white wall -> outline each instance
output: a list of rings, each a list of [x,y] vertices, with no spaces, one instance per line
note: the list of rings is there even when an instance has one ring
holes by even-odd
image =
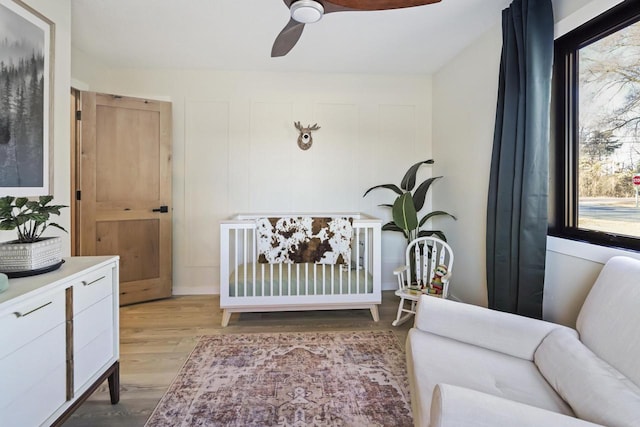
[[[434,76],[434,116],[433,147],[434,157],[437,161],[434,173],[445,177],[434,190],[434,208],[441,209],[456,215],[457,221],[441,221],[441,225],[455,253],[455,263],[450,292],[463,301],[486,306],[487,302],[484,260],[485,246],[487,186],[491,156],[501,41],[501,33],[497,26],[448,64]]]
[[[206,70],[110,70],[100,67],[82,52],[74,51],[72,76],[95,91],[134,96],[169,98],[173,104],[174,294],[219,293],[219,246],[218,221],[240,212],[298,212],[361,211],[389,219],[391,215],[376,204],[393,201],[393,193],[384,191],[362,198],[364,191],[373,185],[399,182],[407,168],[416,161],[429,158],[431,143],[431,77],[234,72]],[[403,239],[397,234],[383,233],[383,280],[388,288],[393,288],[392,269],[401,264]],[[313,147],[306,152],[297,148],[294,121],[322,126],[315,134]]]
[[[441,161],[435,172],[447,176],[446,185],[434,191],[434,207],[447,209],[459,216],[458,222],[441,224],[456,251],[456,267],[452,282],[452,292],[463,301],[486,306],[486,258],[485,245],[486,223],[486,205],[497,94],[501,41],[501,30],[498,24],[433,76],[434,95],[433,138],[433,156]],[[584,299],[603,263],[616,252],[591,245],[571,243],[551,239],[548,246],[544,304],[544,318],[571,326]],[[556,35],[574,28],[621,0],[593,0],[589,2],[572,0],[558,0],[553,2],[556,19]]]
[[[70,0],[24,0],[27,4],[50,20],[54,22],[55,26],[53,101],[53,123],[54,131],[51,146],[53,150],[53,186],[54,203],[68,205],[70,204],[70,151],[69,147],[70,137],[70,128],[69,124],[70,110],[69,94],[70,90],[70,59],[71,55],[70,40],[71,11],[70,6]],[[65,256],[70,255],[70,244],[68,236],[57,230],[46,230],[47,235],[62,235],[64,244],[63,251]],[[70,219],[69,210],[65,209],[56,221],[68,230],[70,229]],[[12,240],[17,237],[15,231],[0,232],[0,241]]]

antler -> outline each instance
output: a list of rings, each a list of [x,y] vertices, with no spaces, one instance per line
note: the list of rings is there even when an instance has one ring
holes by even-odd
[[[298,131],[303,132],[309,132],[319,130],[320,128],[317,124],[317,123],[312,126],[308,125],[307,127],[303,127],[300,123],[299,120],[298,122],[294,122],[294,125]]]

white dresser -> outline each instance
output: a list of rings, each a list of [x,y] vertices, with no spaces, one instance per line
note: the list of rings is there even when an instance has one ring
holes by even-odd
[[[59,425],[106,379],[108,378],[112,404],[119,400],[119,302],[118,257],[68,257],[58,270],[40,275],[9,280],[9,289],[0,295],[0,427],[22,427]]]

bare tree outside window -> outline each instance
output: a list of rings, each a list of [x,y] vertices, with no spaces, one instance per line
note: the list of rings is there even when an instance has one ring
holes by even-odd
[[[640,173],[640,23],[635,23],[582,48],[578,51],[579,83],[579,144],[578,167],[578,228],[636,237],[640,237],[640,208],[636,206],[636,188],[633,183],[633,176]]]

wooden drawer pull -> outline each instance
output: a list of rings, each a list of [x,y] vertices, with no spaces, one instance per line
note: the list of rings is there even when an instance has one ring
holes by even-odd
[[[24,317],[37,311],[53,303],[52,302],[52,301],[49,302],[44,304],[40,306],[25,313],[15,312],[13,313],[17,318]]]
[[[88,286],[100,281],[106,277],[107,276],[103,276],[90,282],[82,281],[83,286]]]

